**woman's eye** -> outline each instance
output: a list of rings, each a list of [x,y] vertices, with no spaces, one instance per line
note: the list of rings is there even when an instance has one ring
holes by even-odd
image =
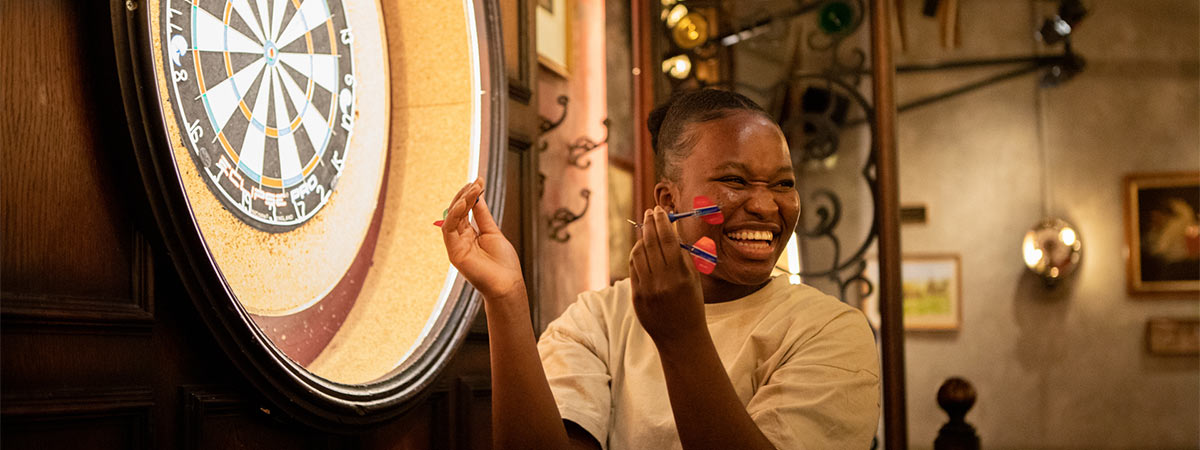
[[[775,184],[775,186],[783,189],[791,189],[795,187],[795,182],[792,180],[785,180],[779,182]]]
[[[738,177],[723,177],[718,179],[719,182],[725,183],[741,185],[745,185],[746,183],[745,179]]]

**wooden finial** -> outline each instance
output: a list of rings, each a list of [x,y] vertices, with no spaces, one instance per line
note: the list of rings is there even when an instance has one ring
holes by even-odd
[[[972,385],[963,378],[953,377],[948,379],[942,384],[937,393],[937,401],[939,405],[948,415],[950,420],[940,429],[934,444],[934,450],[979,450],[980,442],[973,426],[965,422],[965,415],[975,403],[977,395]]]

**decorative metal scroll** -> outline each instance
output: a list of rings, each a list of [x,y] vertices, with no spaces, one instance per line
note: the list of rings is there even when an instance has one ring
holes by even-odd
[[[801,183],[802,216],[796,230],[799,248],[810,248],[799,275],[806,283],[816,285],[848,302],[862,299],[875,291],[874,282],[865,273],[867,267],[866,256],[878,236],[873,214],[876,207],[876,133],[873,107],[858,89],[866,73],[867,51],[853,44],[866,16],[866,6],[862,0],[826,0],[801,4],[786,14],[776,14],[774,20],[751,22],[760,33],[744,32],[753,46],[753,36],[773,34],[762,32],[792,20],[805,20],[807,34],[797,37],[807,50],[804,60],[820,67],[817,71],[789,69],[789,75],[773,88],[770,98],[783,98],[779,122],[788,139],[797,176]],[[865,194],[851,199],[852,209],[847,209],[846,191],[856,191]],[[869,123],[869,135],[861,135],[863,122]],[[869,144],[867,152],[846,151]],[[754,88],[742,83],[735,83],[738,89]],[[860,204],[868,199],[873,204],[868,208]],[[865,234],[857,234],[858,229],[866,229]],[[805,184],[813,186],[803,190]]]
[[[602,123],[605,128],[605,133],[603,139],[597,142],[587,137],[580,137],[567,147],[568,155],[568,164],[582,169],[588,169],[591,164],[590,160],[580,163],[579,159],[589,152],[608,143],[609,135],[608,128],[609,130],[610,120],[606,118]]]
[[[590,205],[590,190],[585,188],[580,191],[580,196],[584,199],[585,203],[582,210],[577,214],[564,207],[556,210],[549,220],[550,238],[558,242],[567,242],[570,238],[570,234],[564,230],[569,224],[578,220],[585,215]]]

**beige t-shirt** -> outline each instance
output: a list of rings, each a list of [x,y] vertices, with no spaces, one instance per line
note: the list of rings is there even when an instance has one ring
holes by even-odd
[[[867,449],[876,429],[880,410],[879,367],[873,334],[862,313],[807,285],[790,285],[786,277],[777,277],[758,291],[735,301],[705,305],[707,321],[713,341],[736,393],[763,434],[779,449]],[[562,418],[578,423],[609,450],[681,448],[657,350],[632,311],[630,280],[622,280],[603,290],[583,293],[542,335],[537,346]]]

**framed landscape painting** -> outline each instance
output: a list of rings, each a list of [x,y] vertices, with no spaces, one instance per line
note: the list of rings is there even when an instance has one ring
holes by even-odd
[[[1124,180],[1124,202],[1126,242],[1127,286],[1130,294],[1143,294],[1200,293],[1200,172],[1176,172],[1172,173],[1128,175]]]
[[[959,254],[912,254],[903,256],[902,267],[903,322],[905,331],[958,331],[961,326],[961,264]],[[861,301],[861,306],[874,328],[878,329],[880,324],[877,293],[872,293]],[[875,285],[879,285],[878,266],[874,258],[868,258],[865,276]]]

